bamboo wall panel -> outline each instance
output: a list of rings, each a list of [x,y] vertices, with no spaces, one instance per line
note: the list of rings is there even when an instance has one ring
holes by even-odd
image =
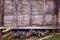
[[[60,11],[58,14],[58,22],[60,26]]]
[[[14,13],[13,8],[13,4],[12,0],[5,0],[4,3],[4,26],[12,26],[13,16]]]
[[[33,22],[33,24],[37,24],[37,25],[39,24],[42,25],[42,24],[51,24],[54,25],[54,23],[56,23],[56,14],[55,14],[55,11],[56,9],[55,9],[56,8],[56,5],[53,0],[50,1],[51,0],[47,1],[44,3],[44,1],[41,1],[39,3],[37,1],[32,1],[32,13],[33,15],[32,16],[34,16],[34,18],[33,18],[34,20],[32,21]],[[41,13],[43,16],[39,18],[37,15],[41,16]],[[38,7],[37,6],[38,6]],[[40,14],[40,15],[39,14]],[[35,16],[34,15],[35,15]],[[37,19],[37,20],[36,20]]]
[[[13,4],[11,3],[14,3],[10,0],[5,0],[4,9],[4,15],[12,15],[13,13]]]
[[[18,4],[18,13],[19,11],[18,16],[18,21],[17,19],[18,23],[18,26],[25,26],[29,25],[29,18],[30,20],[29,16],[30,10],[30,6],[28,0],[24,1],[25,0],[21,0],[23,1],[21,5],[21,2],[20,0],[19,2],[20,4]],[[19,10],[19,8],[20,8],[20,9]]]
[[[29,16],[30,15],[23,15],[25,16],[21,15],[19,16],[18,17],[18,26],[26,26],[27,25],[28,27],[29,24],[29,19],[30,21]]]
[[[14,16],[11,16],[7,15],[9,16],[4,16],[4,26],[12,26],[13,24],[12,25],[13,19],[12,21],[13,17]]]
[[[32,24],[43,25],[43,15],[35,15],[33,16],[32,17]]]
[[[56,5],[54,1],[55,0],[44,0],[46,1],[42,0],[17,0],[19,1],[13,0],[14,1],[10,0],[5,0],[4,5],[4,26],[20,26],[18,27],[22,26],[26,26],[36,24],[34,25],[39,25],[50,24],[55,25],[52,23],[56,23],[56,16],[55,11]]]

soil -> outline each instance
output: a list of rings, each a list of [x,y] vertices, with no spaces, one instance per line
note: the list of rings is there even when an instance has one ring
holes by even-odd
[[[38,40],[40,38],[35,36],[33,37],[31,37],[24,40]]]

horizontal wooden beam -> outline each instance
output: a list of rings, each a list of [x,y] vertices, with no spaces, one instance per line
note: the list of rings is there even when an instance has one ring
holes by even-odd
[[[35,27],[31,26],[26,26],[28,27],[10,27],[12,29],[57,29],[55,27],[57,26],[44,26],[46,27],[42,26],[33,26]],[[7,27],[0,27],[0,29],[4,29],[9,28]]]

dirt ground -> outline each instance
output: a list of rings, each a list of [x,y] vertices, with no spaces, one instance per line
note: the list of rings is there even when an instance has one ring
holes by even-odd
[[[24,39],[26,40],[38,40],[40,38],[36,37],[31,37],[29,38]],[[16,39],[12,38],[7,40],[21,40],[18,38]]]
[[[35,36],[33,37],[31,37],[24,40],[38,40],[40,38]]]

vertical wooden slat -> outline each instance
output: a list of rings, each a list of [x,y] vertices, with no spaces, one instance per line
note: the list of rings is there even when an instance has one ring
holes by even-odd
[[[3,0],[0,0],[0,26],[4,25],[3,24]]]

